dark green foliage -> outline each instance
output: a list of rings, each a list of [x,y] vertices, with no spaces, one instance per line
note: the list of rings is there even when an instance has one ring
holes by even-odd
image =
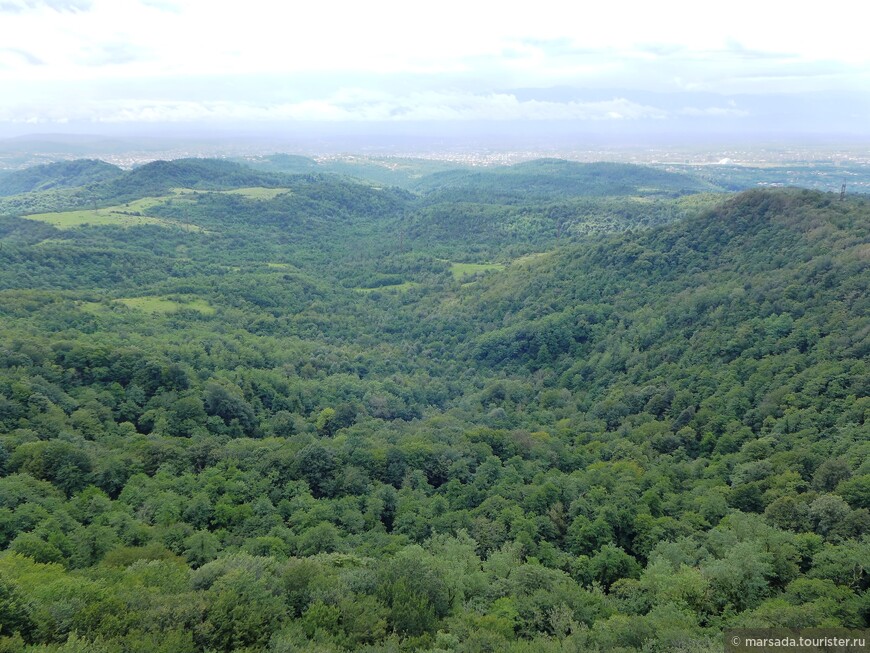
[[[0,576],[0,639],[17,634],[26,640],[30,639],[35,628],[33,621],[32,610],[25,597],[17,585],[5,579]]]
[[[36,478],[49,481],[69,495],[82,488],[89,483],[92,466],[90,458],[84,451],[70,443],[54,440],[25,443],[18,447],[9,461],[10,471],[27,473]]]
[[[209,382],[205,387],[202,403],[191,397],[190,405],[185,408],[182,415],[178,414],[178,401],[175,405],[176,413],[175,417],[182,420],[197,416],[205,410],[205,414],[221,418],[225,425],[238,425],[244,435],[250,435],[254,433],[256,426],[254,410],[249,403],[245,401],[242,391],[236,386],[226,383]]]
[[[413,636],[434,632],[438,619],[447,615],[449,607],[447,590],[443,582],[433,570],[410,549],[386,565],[380,575],[378,586],[379,595],[389,610],[388,624],[398,633]]]
[[[296,455],[295,466],[298,476],[305,479],[311,488],[314,495],[318,497],[329,494],[332,490],[337,467],[335,456],[331,449],[319,443],[313,443],[302,448]]]

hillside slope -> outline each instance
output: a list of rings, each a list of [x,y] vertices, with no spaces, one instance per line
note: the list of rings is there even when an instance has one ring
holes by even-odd
[[[22,170],[0,173],[0,197],[53,189],[72,188],[110,180],[121,176],[124,172],[118,167],[99,160],[79,159],[30,167]]]
[[[566,248],[494,277],[465,301],[464,314],[470,329],[462,350],[479,363],[507,370],[546,370],[555,385],[578,393],[594,414],[605,414],[610,405],[609,428],[615,428],[644,412],[641,398],[659,386],[690,393],[697,437],[703,439],[711,428],[719,436],[726,420],[734,420],[758,430],[774,428],[802,387],[795,376],[821,374],[839,377],[837,396],[822,394],[804,398],[829,421],[848,413],[854,397],[867,395],[865,362],[870,350],[867,250],[870,239],[866,201],[834,202],[831,196],[803,191],[781,192],[754,191],[738,196],[697,219],[590,245]],[[754,387],[753,373],[762,368],[767,376],[761,387]]]
[[[120,178],[108,183],[98,186],[95,190],[100,196],[111,199],[141,197],[165,194],[174,188],[184,188],[212,190],[257,186],[275,187],[280,185],[284,178],[281,174],[255,171],[248,167],[237,163],[216,159],[179,159],[170,161],[155,161],[133,169]]]

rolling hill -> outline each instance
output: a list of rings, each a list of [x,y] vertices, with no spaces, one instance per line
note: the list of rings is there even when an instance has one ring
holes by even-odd
[[[35,166],[16,171],[0,172],[0,196],[6,196],[53,189],[73,188],[117,178],[123,175],[123,171],[116,166],[97,160],[80,159],[72,161],[67,161]]]
[[[553,199],[574,196],[622,196],[671,197],[688,193],[717,190],[716,186],[687,175],[645,166],[615,163],[583,163],[554,159],[541,159],[511,166],[474,171],[462,170],[439,172],[423,177],[414,187],[419,192],[470,199],[475,197],[494,198],[507,198],[516,196]]]

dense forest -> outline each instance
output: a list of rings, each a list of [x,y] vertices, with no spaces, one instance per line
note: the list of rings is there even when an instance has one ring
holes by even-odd
[[[442,652],[722,651],[722,630],[737,627],[867,627],[870,623],[870,204],[866,198],[793,188],[732,193],[713,179],[636,166],[547,160],[481,171],[427,164],[422,174],[354,174],[353,165],[327,172],[300,156],[255,161],[165,160],[125,171],[91,161],[44,166],[1,178],[0,217],[0,651],[21,653]]]

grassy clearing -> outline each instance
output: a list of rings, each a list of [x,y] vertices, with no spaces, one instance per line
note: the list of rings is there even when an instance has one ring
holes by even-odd
[[[174,220],[143,215],[145,211],[166,201],[169,197],[149,197],[129,202],[124,204],[101,208],[37,214],[22,216],[27,219],[46,222],[62,230],[70,229],[84,226],[116,226],[129,227],[147,225],[153,225],[170,228],[180,228],[185,230],[200,232],[204,230],[196,225],[187,224]]]
[[[48,238],[34,244],[36,246],[40,247],[63,246],[68,245],[69,241],[64,239],[58,238]]]
[[[354,288],[355,291],[360,293],[367,294],[377,291],[401,292],[406,291],[412,288],[420,286],[419,282],[408,281],[400,284],[388,285],[372,288]]]
[[[112,300],[109,304],[98,302],[83,302],[79,304],[81,310],[94,314],[99,314],[111,309],[111,304],[121,304],[131,309],[155,315],[163,315],[177,312],[181,310],[193,310],[205,315],[212,315],[216,313],[216,309],[205,300],[194,298],[181,298],[177,297],[173,299],[156,296],[143,296],[145,297],[123,298]]]
[[[182,224],[155,217],[128,215],[105,208],[97,211],[92,210],[84,210],[53,213],[37,214],[22,216],[27,219],[46,222],[62,230],[85,226],[120,226],[127,227],[147,225],[154,225],[166,227],[180,227]]]
[[[711,209],[720,204],[725,196],[721,193],[700,193],[696,194],[683,196],[677,199],[677,206],[683,210],[695,212],[699,213],[705,210]]]
[[[524,255],[515,259],[511,261],[511,265],[525,265],[531,263],[537,259],[548,254],[548,252],[537,252]]]
[[[460,281],[466,277],[474,275],[478,273],[496,270],[503,270],[505,265],[497,264],[456,263],[453,262],[450,267],[451,272],[455,280]]]
[[[78,308],[83,311],[89,313],[93,315],[97,315],[104,312],[110,308],[106,304],[99,302],[78,302],[77,305]]]
[[[266,201],[273,199],[279,195],[289,193],[289,189],[282,188],[248,187],[224,191],[219,191],[226,194],[240,195],[249,199]]]
[[[279,195],[291,193],[290,189],[284,188],[248,187],[225,190],[202,190],[186,188],[174,188],[172,191],[177,198],[188,199],[213,193],[221,194],[238,195],[249,199],[266,201],[273,199]]]
[[[146,225],[152,225],[170,228],[180,228],[188,231],[205,232],[201,227],[166,218],[161,218],[145,215],[149,209],[170,199],[189,201],[192,197],[210,191],[197,191],[189,189],[175,188],[171,195],[144,198],[123,204],[100,208],[36,214],[21,216],[28,219],[46,222],[62,230],[71,229],[84,226],[115,226],[130,227]],[[264,201],[273,199],[279,195],[290,192],[283,188],[249,187],[217,192],[242,196],[249,199]]]
[[[197,311],[205,315],[212,315],[216,312],[215,308],[202,299],[170,299],[162,297],[150,296],[145,297],[127,298],[122,298],[115,301],[125,305],[130,308],[153,314],[163,314],[172,313],[182,310],[192,310]]]

